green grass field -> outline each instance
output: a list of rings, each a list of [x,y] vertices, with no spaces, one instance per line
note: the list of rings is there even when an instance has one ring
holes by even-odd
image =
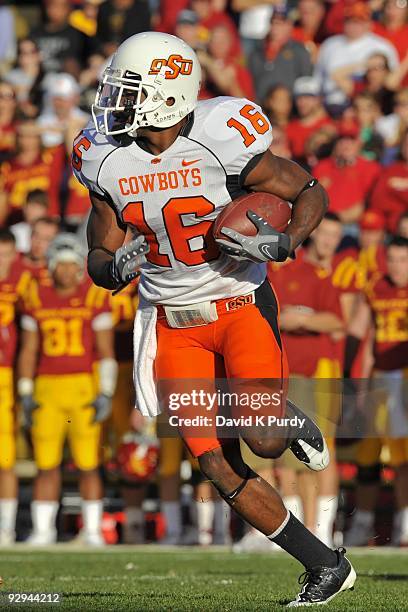
[[[46,608],[77,611],[176,611],[262,611],[283,610],[285,604],[297,593],[297,578],[301,571],[301,566],[283,553],[235,555],[222,549],[161,549],[157,547],[121,547],[95,552],[73,550],[65,545],[56,549],[29,551],[23,546],[16,546],[12,551],[4,550],[0,551],[0,575],[4,579],[0,591],[0,609],[38,610]],[[396,550],[353,551],[349,556],[359,576],[354,591],[340,595],[327,609],[342,611],[378,612],[383,610],[398,611],[408,610],[408,554]],[[8,604],[8,592],[60,592],[63,598],[59,605],[45,604]]]

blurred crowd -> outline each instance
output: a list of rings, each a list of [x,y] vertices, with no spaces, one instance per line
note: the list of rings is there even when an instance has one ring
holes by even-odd
[[[372,544],[380,531],[380,542],[408,545],[408,406],[406,380],[408,369],[408,5],[406,0],[289,0],[286,4],[273,0],[46,0],[40,4],[28,1],[16,3],[0,1],[0,411],[0,546],[27,539],[34,546],[67,539],[67,492],[79,487],[78,519],[71,531],[83,543],[160,541],[169,544],[225,544],[235,540],[235,550],[273,549],[274,545],[258,533],[244,530],[208,482],[203,482],[196,465],[177,438],[160,437],[160,430],[133,410],[132,355],[132,325],[137,302],[137,283],[113,297],[91,285],[84,270],[85,227],[90,205],[87,191],[73,176],[70,163],[72,140],[90,119],[90,110],[101,74],[118,45],[132,34],[153,29],[176,34],[196,50],[204,72],[200,100],[222,95],[244,97],[259,103],[273,126],[272,153],[297,161],[320,181],[331,197],[328,214],[292,263],[270,267],[269,276],[281,303],[281,326],[293,377],[292,398],[328,424],[327,434],[333,460],[329,469],[316,476],[285,456],[277,462],[258,459],[243,448],[247,462],[281,491],[287,506],[327,543]],[[336,381],[350,378],[349,395],[357,398],[350,416],[337,393],[314,387],[317,380]],[[23,419],[30,400],[48,409],[33,424]],[[26,506],[31,508],[31,526],[26,527],[17,475],[28,487]],[[98,422],[84,424],[80,407],[93,405]],[[370,436],[354,432],[363,419],[379,426]],[[369,413],[365,400],[375,380],[382,381]],[[348,418],[353,427],[341,439],[334,425]],[[55,419],[55,405],[64,417]],[[35,380],[35,393],[26,381]],[[67,434],[70,453],[63,447]]]

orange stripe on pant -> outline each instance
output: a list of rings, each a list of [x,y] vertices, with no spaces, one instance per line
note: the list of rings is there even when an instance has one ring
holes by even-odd
[[[227,377],[232,385],[234,379],[254,379],[253,387],[259,392],[259,385],[255,382],[264,379],[275,379],[275,389],[285,394],[288,371],[286,356],[282,348],[277,324],[278,308],[276,299],[269,284],[265,283],[255,291],[255,304],[246,305],[236,310],[220,313],[218,321],[199,327],[176,329],[170,328],[164,318],[160,318],[157,323],[157,338],[158,344],[155,365],[156,380],[162,392],[161,396],[167,398],[172,393],[190,392],[196,383],[200,382],[200,389],[210,393],[215,393],[215,379]],[[205,428],[205,437],[192,436],[189,428],[179,427],[179,431],[190,451],[196,457],[230,442],[230,439],[220,437],[217,427]],[[177,410],[177,416],[191,416],[191,406]],[[270,384],[262,390],[271,392]],[[248,393],[248,383],[244,387]]]

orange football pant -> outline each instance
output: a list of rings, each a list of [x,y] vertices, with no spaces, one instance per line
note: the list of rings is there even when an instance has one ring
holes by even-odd
[[[159,390],[162,382],[165,392],[161,397],[167,398],[172,392],[188,392],[199,385],[200,389],[210,392],[215,392],[215,379],[227,378],[235,391],[233,379],[241,379],[237,383],[237,389],[243,379],[253,379],[253,384],[249,381],[242,381],[242,391],[253,392],[265,391],[271,393],[271,389],[280,393],[284,397],[288,375],[288,367],[285,353],[282,346],[278,328],[278,303],[269,283],[265,282],[255,292],[255,303],[239,306],[233,298],[217,302],[218,320],[203,326],[176,329],[169,327],[164,316],[159,314],[157,324],[157,351],[155,363],[155,372]],[[205,427],[205,435],[201,436],[188,427],[179,426],[178,430],[193,456],[197,457],[201,455],[231,442],[231,438],[221,437],[215,426]],[[171,413],[180,416],[191,416],[191,406]],[[226,310],[225,305],[233,300],[234,310]],[[271,409],[265,408],[262,414],[271,413]]]

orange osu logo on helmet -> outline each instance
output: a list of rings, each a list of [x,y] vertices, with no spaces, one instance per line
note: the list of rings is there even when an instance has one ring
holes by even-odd
[[[173,54],[168,57],[168,59],[160,58],[153,59],[149,72],[150,75],[158,74],[163,66],[167,66],[170,70],[165,71],[165,79],[174,79],[181,75],[190,75],[192,72],[193,64],[193,60],[189,59],[184,59],[180,54]]]

